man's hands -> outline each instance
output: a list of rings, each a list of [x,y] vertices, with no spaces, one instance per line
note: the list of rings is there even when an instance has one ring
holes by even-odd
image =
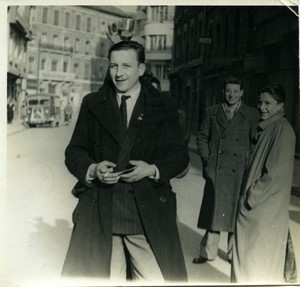
[[[135,166],[135,168],[132,172],[124,174],[121,174],[120,177],[123,181],[131,183],[131,182],[135,182],[140,180],[146,177],[155,176],[156,172],[156,170],[155,165],[151,165],[143,161],[135,161],[133,160],[129,163],[134,166]]]
[[[102,183],[109,184],[114,184],[121,180],[129,183],[138,181],[146,177],[154,177],[156,174],[156,169],[155,165],[151,165],[143,161],[130,161],[130,164],[134,166],[134,170],[130,172],[122,174],[118,172],[113,172],[113,168],[117,165],[109,161],[103,161],[94,165],[91,171],[91,177],[95,178],[97,177]]]
[[[95,165],[94,170],[94,176],[96,177],[102,182],[106,184],[114,184],[119,181],[120,176],[117,174],[119,173],[113,173],[113,168],[117,165],[109,161],[103,161]]]

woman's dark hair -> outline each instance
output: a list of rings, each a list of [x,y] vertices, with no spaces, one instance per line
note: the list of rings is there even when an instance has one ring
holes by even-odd
[[[241,80],[235,77],[231,76],[230,76],[226,78],[225,79],[223,85],[223,90],[225,90],[227,84],[237,84],[239,85],[241,90],[243,90],[243,84]]]
[[[122,41],[115,44],[109,49],[108,58],[110,60],[111,53],[114,51],[127,50],[135,50],[137,55],[137,59],[139,63],[144,63],[145,61],[145,54],[144,47],[140,44],[138,42],[132,41]]]
[[[260,87],[258,90],[258,96],[262,94],[263,93],[267,93],[271,95],[278,103],[284,103],[285,99],[285,92],[283,88],[280,84],[276,83],[270,83]]]

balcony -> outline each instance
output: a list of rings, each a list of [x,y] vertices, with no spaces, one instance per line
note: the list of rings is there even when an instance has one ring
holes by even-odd
[[[57,44],[47,43],[40,43],[40,48],[43,49],[48,50],[52,50],[68,53],[73,53],[74,50],[73,47],[69,46],[55,45]]]
[[[145,51],[146,55],[146,59],[149,60],[172,60],[172,53],[171,49],[167,49],[165,50],[147,50]]]
[[[40,71],[40,79],[57,81],[64,82],[70,82],[75,81],[76,77],[76,75],[75,73],[71,73],[48,71]]]

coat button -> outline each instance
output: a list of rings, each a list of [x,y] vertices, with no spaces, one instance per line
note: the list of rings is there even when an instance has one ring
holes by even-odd
[[[217,152],[220,154],[222,154],[222,151],[220,150]]]
[[[167,199],[165,197],[161,196],[159,199],[162,203],[166,203]]]
[[[235,173],[237,171],[234,169],[232,169],[232,172]]]
[[[234,153],[234,156],[237,156],[237,153]]]

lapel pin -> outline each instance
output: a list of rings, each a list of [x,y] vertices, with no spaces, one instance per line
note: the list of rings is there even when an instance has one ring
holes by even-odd
[[[142,115],[141,113],[137,119],[141,121],[142,119],[143,121],[143,114],[144,116],[143,112]]]

